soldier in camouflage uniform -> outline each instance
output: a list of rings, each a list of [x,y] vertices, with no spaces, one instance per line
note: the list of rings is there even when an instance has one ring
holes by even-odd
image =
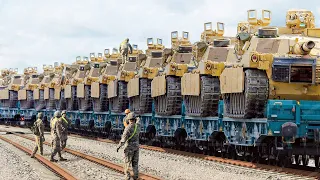
[[[66,110],[62,111],[61,116],[62,114],[61,120],[62,118],[62,132],[61,143],[61,147],[62,151],[66,146],[68,133],[68,128],[71,123],[66,117],[66,111],[64,111]]]
[[[127,60],[128,52],[130,48],[130,55],[132,52],[132,47],[130,43],[129,44],[129,40],[128,38],[124,40],[120,45],[119,50],[122,56],[122,64],[124,64]]]
[[[44,134],[44,125],[42,121],[43,115],[42,113],[38,113],[37,118],[38,118],[35,123],[36,124],[36,128],[38,128],[38,130],[39,134],[35,135],[35,140],[36,146],[35,146],[31,156],[31,158],[34,158],[34,156],[38,150],[39,149],[41,155],[43,155],[43,142],[45,141]]]
[[[61,146],[60,146],[62,134],[62,128],[61,115],[60,111],[56,111],[54,114],[54,118],[52,120],[50,124],[51,124],[51,128],[52,144],[52,152],[51,156],[50,161],[54,162],[58,161],[54,159],[54,157],[58,152],[60,160],[60,161],[64,161],[67,159],[64,159],[61,155]]]
[[[133,112],[132,112],[128,114],[127,119],[129,120],[129,124],[125,129],[122,136],[121,141],[120,141],[117,149],[117,153],[124,144],[124,153],[125,157],[124,168],[125,177],[126,179],[130,179],[130,175],[129,168],[130,164],[132,164],[133,174],[134,172],[133,179],[138,179],[138,174],[139,174],[138,170],[139,152],[139,142],[140,124],[140,120],[137,116],[136,118]]]
[[[123,118],[124,129],[125,128],[128,126],[129,122],[127,119],[127,117],[130,112],[129,108],[128,110],[127,108],[125,111],[126,116]]]

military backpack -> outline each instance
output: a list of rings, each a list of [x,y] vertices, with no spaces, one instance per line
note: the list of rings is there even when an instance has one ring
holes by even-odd
[[[36,120],[31,128],[31,132],[32,131],[34,135],[39,136],[40,136],[39,128],[37,124],[37,122]]]

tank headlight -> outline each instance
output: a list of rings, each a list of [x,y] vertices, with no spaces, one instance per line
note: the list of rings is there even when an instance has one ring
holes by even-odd
[[[257,62],[258,60],[257,54],[256,56],[255,54],[251,56],[252,63],[253,62]]]
[[[206,64],[206,69],[209,70],[211,69],[211,65],[210,64]]]
[[[174,65],[172,65],[171,68],[172,71],[175,71],[176,69]]]

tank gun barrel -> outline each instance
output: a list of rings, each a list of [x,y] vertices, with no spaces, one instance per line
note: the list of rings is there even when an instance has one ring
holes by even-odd
[[[292,50],[294,54],[303,55],[309,54],[311,50],[315,47],[315,42],[313,41],[309,41],[299,44],[294,45],[293,50]]]

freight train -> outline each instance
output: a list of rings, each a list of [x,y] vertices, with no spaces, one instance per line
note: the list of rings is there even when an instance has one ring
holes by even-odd
[[[247,21],[238,23],[237,34],[235,38],[224,37],[224,24],[219,22],[216,30],[212,30],[212,23],[206,23],[200,41],[193,44],[189,41],[189,32],[183,32],[180,39],[176,30],[171,33],[171,48],[164,47],[160,38],[155,44],[152,37],[147,39],[148,48],[145,54],[134,45],[124,65],[117,49],[113,49],[112,54],[106,49],[96,57],[94,53],[90,53],[90,58],[79,56],[72,65],[62,64],[53,66],[44,66],[44,73],[38,75],[37,68],[26,68],[23,75],[18,75],[16,70],[1,70],[0,85],[0,104],[1,122],[25,125],[30,125],[35,119],[36,112],[44,112],[46,123],[51,119],[55,110],[67,110],[67,115],[72,121],[71,130],[75,132],[97,135],[119,140],[123,127],[124,109],[129,108],[141,118],[141,143],[165,147],[171,147],[194,152],[198,152],[236,159],[289,166],[294,163],[307,166],[311,157],[315,160],[315,167],[319,168],[320,118],[320,49],[320,29],[315,28],[314,14],[307,10],[290,10],[286,13],[286,27],[269,27],[271,20],[271,12],[263,9],[261,19],[258,19],[256,10],[248,10]]]

